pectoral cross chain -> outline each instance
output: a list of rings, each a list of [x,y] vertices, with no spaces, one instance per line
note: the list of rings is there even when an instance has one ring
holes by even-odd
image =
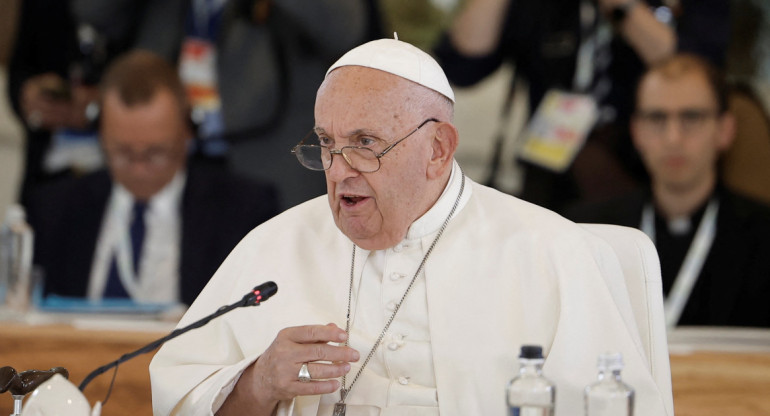
[[[333,414],[332,416],[344,416],[346,412],[346,404],[341,402],[335,404]]]

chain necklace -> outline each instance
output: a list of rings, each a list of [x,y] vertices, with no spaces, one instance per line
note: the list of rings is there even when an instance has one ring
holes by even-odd
[[[464,190],[465,182],[464,172],[460,169],[461,180],[462,179],[459,193],[448,215],[428,249],[409,284],[400,300],[396,305],[391,315],[371,349],[349,386],[345,389],[346,379],[346,375],[342,375],[342,386],[340,390],[340,401],[334,405],[333,416],[344,416],[346,412],[346,398],[352,388],[373,356],[398,312],[402,304],[410,291],[436,244],[443,233],[458,206]],[[352,290],[354,278],[355,258],[356,247],[354,243],[353,247],[350,274],[350,280],[345,332],[349,335],[344,346],[348,346],[350,335],[350,324],[351,310]]]

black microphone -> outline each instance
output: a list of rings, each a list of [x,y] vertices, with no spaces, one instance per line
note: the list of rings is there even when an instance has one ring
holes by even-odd
[[[168,341],[190,330],[201,327],[216,318],[236,308],[250,306],[258,306],[276,293],[278,289],[276,283],[269,281],[255,287],[240,300],[232,304],[220,307],[217,311],[183,328],[176,329],[169,334],[144,346],[137,350],[123,355],[117,360],[98,368],[87,375],[79,387],[79,391],[84,391],[85,387],[96,377],[126,361],[136,356],[152,351]]]

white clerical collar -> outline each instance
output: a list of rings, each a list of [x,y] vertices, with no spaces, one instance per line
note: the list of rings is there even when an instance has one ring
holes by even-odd
[[[692,227],[692,221],[690,216],[685,215],[680,217],[673,218],[667,221],[667,225],[669,233],[675,236],[682,236],[687,234],[691,231]]]
[[[452,169],[448,183],[438,200],[424,215],[419,218],[410,226],[405,239],[410,240],[418,239],[435,232],[440,228],[453,206],[456,200],[461,188],[463,174],[457,162],[453,160]],[[460,212],[469,199],[471,194],[471,190],[470,181],[466,178],[464,189],[456,210],[453,216]]]
[[[149,212],[164,213],[173,213],[178,209],[186,181],[186,171],[180,170],[175,175],[172,180],[157,193],[151,197],[148,203]],[[122,184],[115,182],[114,194],[116,205],[116,209],[122,212],[128,212],[136,201],[132,195]]]

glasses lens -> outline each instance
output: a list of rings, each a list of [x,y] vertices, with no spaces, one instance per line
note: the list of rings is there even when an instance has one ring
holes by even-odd
[[[707,110],[690,109],[682,111],[679,115],[680,122],[683,130],[689,132],[696,131],[705,125],[707,120],[712,114]]]
[[[140,164],[155,168],[161,168],[166,166],[171,160],[173,151],[170,149],[150,149],[144,152],[136,153],[130,150],[124,149],[106,149],[107,156],[114,167],[123,168],[133,164]]]
[[[375,153],[372,149],[361,147],[347,146],[342,148],[342,154],[352,167],[360,172],[369,173],[377,171],[380,167],[380,163]]]
[[[659,111],[640,112],[637,116],[640,122],[642,122],[644,127],[651,130],[658,131],[664,130],[669,118],[667,113]]]
[[[313,145],[301,145],[296,147],[296,151],[295,152],[300,163],[305,167],[312,170],[325,170],[324,160],[329,161],[329,155],[328,151],[324,151],[324,147]]]

